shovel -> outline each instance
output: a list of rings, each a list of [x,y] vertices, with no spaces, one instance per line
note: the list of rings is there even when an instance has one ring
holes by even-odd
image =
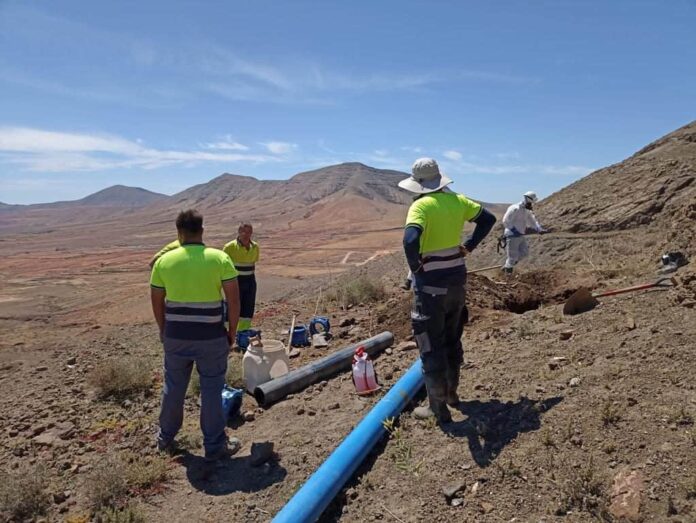
[[[504,265],[501,264],[497,265],[469,270],[467,272],[468,274],[472,274],[480,272],[482,272],[494,269],[502,268],[503,266]]]
[[[568,315],[573,315],[583,313],[593,309],[599,304],[597,298],[610,296],[653,288],[661,288],[668,287],[668,285],[663,285],[663,282],[669,281],[672,286],[677,284],[674,278],[665,277],[659,279],[653,283],[644,284],[600,293],[592,293],[586,288],[581,288],[571,295],[564,305],[563,310],[563,314]]]

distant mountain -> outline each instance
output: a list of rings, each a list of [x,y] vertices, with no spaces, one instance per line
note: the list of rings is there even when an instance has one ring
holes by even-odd
[[[77,205],[134,207],[138,207],[167,200],[169,196],[137,187],[132,187],[121,185],[115,185],[72,202],[64,202]]]
[[[172,196],[172,202],[179,206],[194,206],[202,208],[208,208],[236,201],[246,202],[255,201],[287,205],[306,205],[316,203],[327,197],[344,195],[359,196],[369,200],[376,200],[396,204],[404,204],[411,201],[410,195],[397,187],[397,182],[409,175],[397,171],[376,169],[360,163],[353,162],[330,166],[315,170],[297,174],[288,180],[259,180],[252,177],[229,174],[223,174],[204,184],[197,185]]]

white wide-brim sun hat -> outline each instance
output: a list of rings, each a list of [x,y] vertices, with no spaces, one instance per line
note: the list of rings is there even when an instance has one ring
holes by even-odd
[[[415,161],[412,167],[412,175],[408,178],[403,180],[398,183],[399,187],[408,191],[419,194],[424,194],[437,191],[452,183],[451,179],[440,173],[438,164],[433,158],[420,158]]]

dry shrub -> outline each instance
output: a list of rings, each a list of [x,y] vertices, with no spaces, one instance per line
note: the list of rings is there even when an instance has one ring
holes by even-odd
[[[95,523],[145,523],[146,519],[142,513],[134,507],[130,505],[120,508],[107,507],[96,513],[94,519]]]
[[[150,489],[161,484],[167,480],[169,467],[168,462],[164,457],[158,456],[143,458],[132,453],[130,462],[126,467],[126,481],[128,486],[137,493]]]
[[[46,492],[46,483],[44,470],[40,468],[22,470],[15,472],[0,472],[0,520],[7,521],[20,521],[44,514],[49,506],[49,498]]]
[[[591,456],[586,467],[578,469],[570,468],[571,476],[566,482],[562,491],[562,499],[559,514],[564,514],[572,510],[584,511],[601,520],[611,521],[607,511],[607,497],[604,482],[598,474],[594,464],[594,460]]]
[[[134,396],[141,393],[149,392],[152,386],[152,376],[150,370],[140,359],[132,358],[112,359],[102,362],[89,376],[89,383],[96,391],[98,397],[102,399],[111,398],[119,400]]]
[[[355,279],[337,284],[334,289],[330,290],[327,296],[329,300],[339,304],[344,308],[350,306],[382,300],[386,297],[386,292],[382,282],[364,275]]]
[[[98,512],[106,508],[115,507],[125,498],[128,492],[128,485],[127,481],[126,468],[120,459],[110,457],[99,463],[86,479],[85,486],[86,496],[91,508]]]

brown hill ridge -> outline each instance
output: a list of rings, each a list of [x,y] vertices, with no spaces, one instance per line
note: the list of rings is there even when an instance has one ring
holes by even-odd
[[[599,170],[561,190],[544,201],[542,208],[545,215],[559,227],[570,232],[607,231],[630,229],[655,223],[667,228],[676,223],[696,219],[696,120],[650,144],[622,162]]]

